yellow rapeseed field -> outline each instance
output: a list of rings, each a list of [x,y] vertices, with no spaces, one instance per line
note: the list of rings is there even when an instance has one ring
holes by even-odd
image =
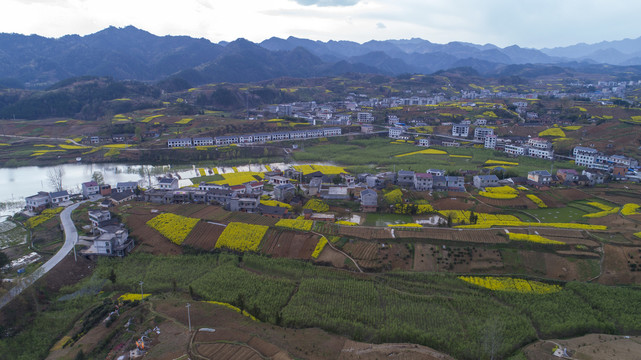
[[[186,217],[170,213],[163,213],[149,220],[146,224],[160,232],[164,236],[177,245],[181,245],[182,243],[199,221],[199,219]]]
[[[563,289],[558,285],[551,285],[536,281],[505,277],[484,277],[460,276],[458,278],[471,284],[489,289],[493,291],[504,291],[524,293],[545,294],[555,293],[560,291]]]
[[[248,224],[236,222],[230,222],[227,226],[219,238],[215,247],[218,248],[224,247],[232,250],[243,251],[257,251],[261,241],[268,229],[268,226]]]

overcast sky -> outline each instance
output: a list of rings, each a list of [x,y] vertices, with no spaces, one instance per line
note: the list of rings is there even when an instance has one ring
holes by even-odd
[[[132,25],[157,35],[186,35],[206,38],[214,42],[234,40],[241,37],[258,42],[273,36],[284,38],[292,36],[317,40],[350,40],[362,43],[369,40],[404,39],[417,37],[438,43],[461,41],[483,44],[490,43],[503,47],[515,44],[520,46],[537,48],[565,46],[581,42],[593,43],[641,36],[641,26],[637,26],[641,7],[641,1],[629,0],[540,0],[536,1],[516,0],[2,0],[0,15],[0,32],[44,35],[48,37],[58,37],[68,34],[84,35],[96,32],[111,25],[121,27]]]

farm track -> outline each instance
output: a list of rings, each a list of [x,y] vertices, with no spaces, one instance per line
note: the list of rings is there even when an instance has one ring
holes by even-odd
[[[335,247],[331,242],[332,241],[327,241],[327,245],[328,245],[333,249],[338,252],[342,254],[351,260],[359,272],[364,273],[364,272],[355,260],[350,256],[341,250]],[[319,233],[312,231],[311,232],[317,235],[322,237],[323,235]]]

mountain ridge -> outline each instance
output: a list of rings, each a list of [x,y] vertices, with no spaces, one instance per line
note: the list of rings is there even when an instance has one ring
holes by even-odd
[[[483,75],[501,74],[508,66],[530,64],[538,66],[556,65],[562,67],[575,67],[584,64],[606,64],[622,66],[641,66],[641,38],[602,42],[594,44],[579,44],[548,49],[524,48],[514,44],[503,48],[488,43],[482,45],[457,41],[441,44],[418,38],[390,40],[373,40],[362,43],[344,40],[317,41],[290,36],[286,39],[272,37],[257,44],[242,38],[229,42],[214,43],[207,39],[168,35],[158,36],[130,25],[122,28],[111,26],[90,35],[66,35],[59,38],[48,38],[38,35],[0,33],[0,81],[21,83],[30,88],[42,88],[69,77],[90,75],[97,76],[110,76],[116,79],[155,82],[171,77],[183,77],[195,85],[211,82],[242,82],[261,81],[283,76],[306,77],[338,75],[340,71],[360,73],[364,72],[391,75],[406,73],[432,73],[466,65]]]

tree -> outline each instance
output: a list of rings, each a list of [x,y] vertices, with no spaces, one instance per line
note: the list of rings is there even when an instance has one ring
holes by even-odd
[[[95,171],[92,175],[92,180],[98,184],[100,185],[104,183],[104,177],[102,173],[98,171]]]
[[[62,191],[63,189],[63,183],[64,171],[63,167],[59,166],[55,167],[48,170],[47,177],[48,182],[52,188],[56,191]]]

